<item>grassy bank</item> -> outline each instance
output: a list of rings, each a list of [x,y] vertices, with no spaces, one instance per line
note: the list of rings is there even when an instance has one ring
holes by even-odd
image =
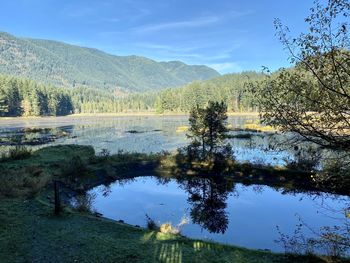
[[[261,251],[257,251],[207,242],[146,230],[83,213],[79,213],[67,207],[59,217],[53,215],[52,179],[59,180],[66,186],[60,190],[74,192],[83,192],[92,187],[119,179],[150,174],[175,178],[179,173],[183,176],[200,176],[192,172],[196,165],[201,169],[201,164],[192,164],[191,169],[187,169],[188,174],[183,173],[182,167],[176,167],[175,155],[123,153],[112,155],[107,153],[96,155],[91,146],[63,145],[40,149],[28,155],[0,162],[0,256],[1,262],[327,262],[321,257],[288,256]],[[233,164],[229,180],[246,184],[263,184],[290,189],[300,190],[304,182],[302,178],[308,175],[286,170],[280,170],[269,167],[258,167],[246,165]]]
[[[146,230],[101,218],[66,210],[62,215],[57,217],[52,214],[52,207],[36,198],[31,200],[11,199],[4,199],[0,201],[0,254],[1,262],[7,263],[22,262],[135,262],[247,262],[323,262],[322,258],[310,257],[287,257],[281,254],[251,250],[185,238]]]
[[[84,191],[100,184],[106,184],[114,180],[152,174],[160,177],[173,178],[195,176],[216,176],[215,172],[211,173],[210,163],[188,163],[177,155],[167,154],[122,153],[111,155],[96,155],[92,146],[62,145],[39,149],[30,155],[18,160],[8,160],[0,163],[1,182],[0,187],[0,196],[10,197],[27,196],[34,196],[48,185],[55,179],[60,181],[77,191]],[[339,184],[337,188],[329,188],[325,185],[319,186],[313,180],[311,173],[280,167],[266,166],[243,163],[230,162],[223,175],[238,183],[249,184],[267,185],[276,188],[283,188],[288,191],[302,192],[306,191],[320,191],[348,195],[347,183]]]

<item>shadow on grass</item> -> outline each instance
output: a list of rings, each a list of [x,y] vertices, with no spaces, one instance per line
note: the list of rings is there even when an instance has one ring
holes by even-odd
[[[311,263],[315,262],[330,262],[323,258],[313,255],[303,256],[276,254],[269,252],[254,250],[250,250],[242,248],[227,246],[215,243],[211,243],[203,241],[187,239],[180,237],[168,236],[154,231],[144,234],[141,238],[141,243],[146,244],[150,243],[154,246],[152,262],[165,262],[170,263],[193,262],[307,262]]]

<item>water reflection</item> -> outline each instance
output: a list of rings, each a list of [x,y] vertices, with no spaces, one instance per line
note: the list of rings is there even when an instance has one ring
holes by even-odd
[[[225,209],[227,208],[227,202],[228,193],[234,191],[234,184],[226,180],[218,178],[206,178],[202,179],[198,178],[193,178],[189,180],[178,181],[183,189],[188,193],[188,202],[191,206],[190,215],[193,223],[200,225],[211,233],[220,233],[224,234],[227,229],[229,221],[227,213]]]
[[[49,141],[44,145],[67,144],[71,144],[92,145],[97,153],[104,149],[108,149],[112,154],[116,153],[120,150],[131,152],[140,152],[147,153],[151,152],[172,151],[184,146],[188,143],[185,132],[177,132],[178,127],[188,125],[188,116],[172,116],[170,117],[87,117],[82,118],[76,117],[67,117],[45,118],[25,120],[21,119],[7,120],[1,120],[0,138],[8,138],[13,133],[25,127],[56,128],[62,129],[71,134],[53,141]],[[283,160],[292,156],[288,149],[283,151],[273,149],[269,149],[270,139],[275,135],[260,133],[250,133],[249,139],[244,138],[239,131],[233,131],[233,136],[230,142],[234,147],[235,154],[237,161],[246,161],[277,165],[282,165],[286,162]],[[257,117],[248,116],[246,117],[235,117],[228,118],[229,125],[236,128],[242,128],[247,121],[255,121]]]
[[[344,196],[329,195],[312,193],[301,193],[274,189],[270,187],[253,185],[245,186],[229,179],[220,177],[204,178],[176,179],[149,177],[142,177],[132,180],[124,180],[118,181],[108,186],[101,186],[90,191],[97,194],[93,206],[95,210],[107,217],[135,225],[146,226],[145,213],[159,224],[167,223],[178,224],[185,217],[189,218],[190,222],[182,227],[181,233],[189,237],[206,239],[258,249],[270,249],[276,251],[283,251],[282,247],[274,242],[280,237],[275,226],[280,226],[281,232],[291,235],[295,230],[295,226],[301,217],[309,227],[302,230],[305,236],[311,235],[310,229],[317,230],[324,226],[342,225],[343,221],[338,220],[333,213],[325,214],[325,208],[331,208],[335,211],[341,211],[349,202],[349,198]]]

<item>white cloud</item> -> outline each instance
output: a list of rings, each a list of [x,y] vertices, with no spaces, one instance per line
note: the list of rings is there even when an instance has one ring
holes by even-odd
[[[213,68],[219,72],[223,74],[228,73],[236,72],[240,72],[243,71],[241,67],[238,63],[232,62],[226,62],[222,63],[219,63],[207,64],[208,66]]]
[[[209,16],[207,17],[202,17],[195,19],[191,20],[181,21],[172,22],[155,24],[151,25],[147,25],[134,28],[134,30],[141,33],[144,32],[153,32],[157,31],[173,29],[178,28],[188,28],[199,27],[211,24],[218,22],[221,19],[215,16]]]

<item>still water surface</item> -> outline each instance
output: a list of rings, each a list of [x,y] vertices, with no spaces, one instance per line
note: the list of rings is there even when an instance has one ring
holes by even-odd
[[[143,116],[141,117],[63,117],[28,119],[20,119],[0,120],[0,141],[2,137],[16,136],[23,127],[60,128],[69,133],[68,137],[61,138],[53,142],[49,143],[50,145],[63,144],[71,144],[92,145],[98,153],[103,149],[107,149],[113,154],[120,150],[132,152],[148,152],[172,151],[187,144],[186,132],[178,132],[176,128],[188,125],[188,116]],[[251,138],[247,139],[230,138],[230,143],[233,145],[236,159],[239,161],[257,162],[266,164],[281,165],[285,165],[285,159],[292,158],[291,153],[288,149],[280,150],[275,150],[269,149],[270,142],[272,136],[266,136],[261,133],[253,133]],[[257,120],[256,116],[237,116],[228,118],[228,124],[235,128],[242,128],[245,123]],[[136,133],[130,133],[130,131],[136,131]]]
[[[332,211],[344,209],[349,198],[340,196],[321,194],[285,193],[282,189],[278,190],[267,186],[259,186],[255,185],[247,186],[231,182],[202,180],[182,181],[170,180],[166,182],[161,181],[155,177],[138,177],[131,181],[117,181],[108,187],[100,186],[93,189],[89,192],[94,197],[92,206],[94,210],[109,218],[117,220],[123,220],[127,223],[135,225],[146,226],[146,214],[160,224],[170,222],[176,227],[184,218],[188,219],[188,224],[181,226],[181,233],[188,237],[211,240],[256,249],[269,249],[275,251],[283,251],[282,246],[274,241],[281,237],[276,229],[277,225],[284,234],[292,234],[301,220],[317,232],[321,226],[343,225],[345,217]],[[313,235],[305,226],[302,230],[305,237]]]

